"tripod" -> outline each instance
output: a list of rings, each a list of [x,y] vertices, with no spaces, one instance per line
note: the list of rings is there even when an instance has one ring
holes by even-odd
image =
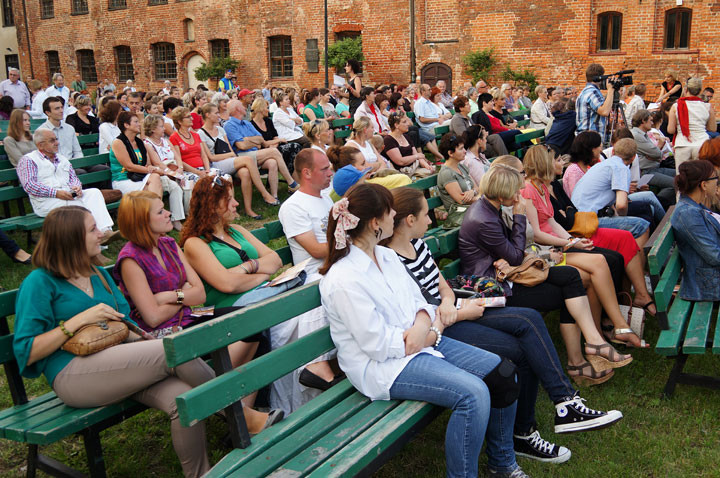
[[[612,135],[618,127],[629,127],[627,121],[625,114],[625,104],[619,98],[619,92],[615,89],[610,115],[610,120],[609,129],[603,139],[603,143],[606,147],[610,146]]]

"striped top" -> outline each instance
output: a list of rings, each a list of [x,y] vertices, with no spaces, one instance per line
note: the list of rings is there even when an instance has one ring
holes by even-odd
[[[413,274],[428,293],[440,301],[439,284],[439,276],[440,272],[426,243],[421,239],[412,239],[411,243],[416,253],[415,259],[410,259],[398,254],[399,258]]]

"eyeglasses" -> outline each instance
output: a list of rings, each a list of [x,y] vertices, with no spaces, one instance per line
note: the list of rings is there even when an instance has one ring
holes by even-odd
[[[217,185],[220,187],[224,187],[224,182],[223,180],[230,182],[232,182],[232,177],[228,174],[224,174],[220,175],[216,175],[213,179],[211,187],[215,187],[213,186]]]
[[[716,175],[706,179],[705,181],[709,181],[716,180],[720,179],[720,176]]]

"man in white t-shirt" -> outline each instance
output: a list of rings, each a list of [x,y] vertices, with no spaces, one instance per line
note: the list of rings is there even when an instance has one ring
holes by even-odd
[[[279,211],[279,218],[290,247],[295,264],[307,259],[312,258],[305,269],[308,275],[306,283],[320,279],[318,271],[328,254],[328,249],[326,235],[328,219],[334,201],[321,192],[329,186],[333,174],[330,162],[325,154],[315,149],[308,148],[302,150],[295,158],[294,163],[300,186],[298,190],[284,202]],[[338,380],[329,362],[331,356],[326,354],[307,365],[300,373],[299,378],[300,383],[308,388],[327,389]],[[322,308],[318,308],[298,317],[298,339],[327,325],[327,320],[322,312]]]

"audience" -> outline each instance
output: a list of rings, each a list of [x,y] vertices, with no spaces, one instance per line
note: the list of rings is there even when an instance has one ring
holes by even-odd
[[[302,115],[303,121],[312,121],[316,119],[321,119],[325,118],[323,107],[319,105],[320,95],[318,88],[313,88],[305,94],[303,99],[305,104]]]
[[[65,118],[66,123],[73,127],[77,135],[99,134],[99,121],[92,113],[92,105],[91,100],[88,96],[80,95],[75,99],[74,105],[76,109],[74,113],[68,115],[66,119]]]
[[[0,82],[0,97],[9,97],[12,101],[11,108],[23,109],[29,109],[31,106],[31,99],[30,92],[24,82],[20,80],[20,71],[16,68],[10,66],[7,70],[7,79]]]
[[[462,141],[465,146],[465,158],[460,162],[466,168],[476,185],[479,185],[483,174],[489,169],[491,163],[484,154],[487,148],[488,138],[488,132],[481,126],[477,125],[473,125],[466,129],[462,136]]]
[[[206,176],[209,172],[210,168],[210,162],[207,154],[207,150],[202,147],[203,143],[199,135],[191,130],[192,120],[189,109],[184,107],[177,107],[172,112],[171,117],[176,130],[169,138],[173,151],[174,158],[181,161],[183,170],[193,173],[201,178]]]
[[[628,123],[630,123],[637,112],[646,108],[644,98],[646,90],[646,84],[630,85],[627,91],[628,99],[628,103],[625,109],[625,117]]]
[[[69,159],[79,158],[83,156],[82,151],[73,127],[66,123],[63,119],[63,100],[57,97],[49,96],[43,103],[43,111],[48,118],[46,122],[39,126],[38,129],[47,129],[52,131],[55,135],[59,143],[58,150],[61,155]]]
[[[329,124],[326,120],[322,119],[309,122],[303,124],[303,129],[304,135],[308,138],[311,143],[311,148],[326,152],[329,146],[333,143],[334,137],[334,133]]]
[[[276,109],[272,116],[272,122],[278,136],[289,142],[295,142],[299,144],[304,148],[311,146],[309,139],[303,133],[302,127],[303,123],[302,119],[295,113],[288,94],[281,91],[276,93],[275,100]]]
[[[303,147],[299,142],[289,142],[286,138],[280,137],[275,127],[273,121],[269,118],[268,103],[262,98],[256,98],[253,102],[251,107],[252,117],[251,123],[260,134],[268,145],[275,147],[279,150],[282,155],[288,170],[291,174],[294,170],[294,159],[297,154]]]
[[[562,99],[553,103],[551,110],[552,120],[548,131],[545,137],[545,143],[551,146],[563,155],[569,152],[575,138],[576,128],[576,119],[575,104],[572,99]]]
[[[373,168],[372,163],[368,163],[363,153],[355,147],[349,146],[334,146],[329,148],[326,154],[331,163],[336,174],[333,183],[334,188],[339,178],[338,173],[349,166],[357,170],[354,174],[355,179],[353,185],[363,176],[358,176],[359,172],[364,175],[368,174],[366,181],[370,183],[380,184],[389,189],[405,186],[411,183],[411,179],[407,176],[403,174],[386,167],[383,161],[379,161],[383,166],[378,170]],[[349,187],[340,190],[336,189],[330,195],[333,200],[337,202]],[[351,168],[349,172],[353,172]]]
[[[572,196],[577,183],[593,165],[599,161],[602,150],[602,139],[600,134],[594,131],[585,131],[577,135],[574,140],[570,149],[570,164],[565,171],[563,175],[563,186],[565,191],[568,196]]]
[[[488,93],[484,93],[479,96],[479,101],[480,109],[472,117],[473,124],[479,124],[489,131],[491,136],[496,134],[502,139],[503,143],[502,148],[498,149],[494,147],[496,154],[490,153],[491,156],[500,156],[508,154],[508,150],[515,150],[515,135],[522,133],[518,129],[510,129],[503,125],[502,121],[492,114],[495,102],[492,95]],[[503,100],[499,99],[498,102]]]
[[[104,153],[109,151],[112,143],[120,134],[121,132],[117,124],[117,120],[119,113],[123,110],[119,102],[115,100],[110,100],[100,109],[99,116],[100,120],[99,131],[99,152]]]
[[[135,113],[122,111],[119,115],[117,120],[121,133],[112,143],[109,155],[109,160],[112,173],[112,187],[126,194],[133,191],[149,190],[162,198],[162,186],[160,177],[161,171],[158,167],[149,164],[149,157],[144,143],[140,138],[142,127]]]
[[[653,126],[651,115],[646,109],[642,108],[637,111],[632,118],[632,131],[637,148],[637,159],[640,169],[642,175],[653,174],[648,184],[658,189],[657,195],[663,206],[666,209],[675,202],[675,192],[673,184],[675,173],[675,168],[663,167],[663,154],[660,148],[650,139],[649,134]]]
[[[353,117],[356,122],[361,118],[367,118],[374,133],[377,134],[387,134],[389,131],[389,127],[385,118],[380,109],[375,103],[376,94],[373,88],[369,87],[363,87],[361,91],[360,96],[363,101],[356,110]]]

